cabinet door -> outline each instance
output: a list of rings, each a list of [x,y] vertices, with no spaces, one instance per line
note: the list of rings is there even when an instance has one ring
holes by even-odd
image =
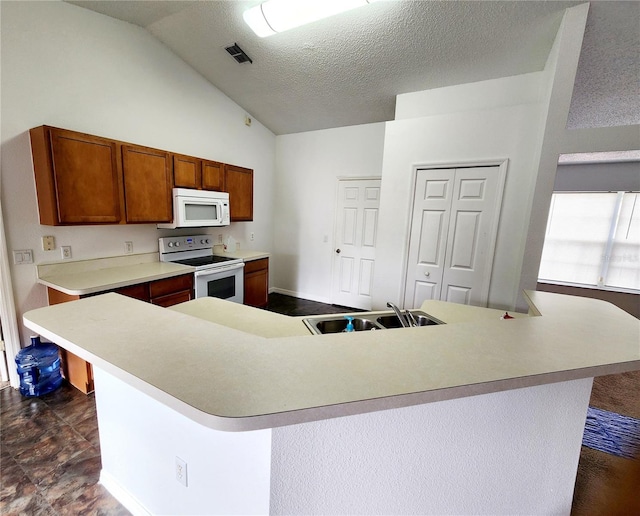
[[[172,208],[172,179],[170,155],[164,151],[142,147],[127,145],[122,145],[122,155],[127,222],[145,223],[169,222],[173,219]]]
[[[225,165],[225,172],[224,176],[225,186],[225,191],[229,192],[230,214],[231,221],[253,221],[253,170],[232,165]]]
[[[266,307],[268,303],[268,258],[251,261],[245,263],[244,280],[244,304],[257,307]]]
[[[194,157],[173,154],[173,161],[174,186],[182,188],[199,188],[201,184],[201,160]]]
[[[34,153],[34,167],[36,178],[41,224],[112,224],[121,222],[123,213],[122,208],[121,186],[117,162],[116,141],[60,129],[43,127],[32,130],[32,149]],[[49,149],[44,149],[40,143],[48,141]],[[50,151],[50,161],[41,155]],[[49,204],[48,209],[42,205],[42,201]],[[51,176],[45,180],[44,175]]]
[[[125,287],[123,287],[115,290],[114,292],[120,294],[124,296],[129,297],[143,301],[149,302],[149,288],[147,283],[141,283]]]
[[[202,188],[206,190],[224,191],[224,165],[221,163],[210,161],[202,161]]]

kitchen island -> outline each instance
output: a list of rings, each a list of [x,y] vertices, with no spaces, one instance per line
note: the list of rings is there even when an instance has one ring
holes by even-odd
[[[134,513],[213,514],[286,513],[569,513],[591,382],[594,376],[640,369],[639,321],[605,302],[529,291],[532,317],[501,321],[493,311],[427,301],[421,309],[449,324],[439,326],[315,336],[306,334],[267,338],[188,314],[191,306],[206,313],[201,299],[167,310],[111,294],[35,310],[25,314],[25,325],[94,364],[103,467],[102,483]],[[176,456],[187,463],[186,487],[175,479]],[[250,314],[239,318],[251,328]]]

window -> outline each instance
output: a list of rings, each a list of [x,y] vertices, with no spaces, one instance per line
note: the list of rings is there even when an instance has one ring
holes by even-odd
[[[543,282],[563,283],[618,290],[640,290],[640,192],[606,192],[572,193],[558,192],[553,194],[538,279]]]

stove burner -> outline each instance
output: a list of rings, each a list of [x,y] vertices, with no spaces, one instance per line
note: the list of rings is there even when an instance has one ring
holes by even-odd
[[[200,257],[187,259],[179,260],[174,261],[174,263],[198,267],[203,266],[224,262],[232,260],[238,260],[233,258],[209,255],[209,256]]]

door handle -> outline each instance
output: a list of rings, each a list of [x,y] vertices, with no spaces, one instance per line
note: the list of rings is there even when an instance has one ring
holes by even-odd
[[[337,248],[335,252],[337,253],[335,254],[339,254],[341,253],[341,249]]]
[[[430,277],[430,271],[429,273],[428,271],[424,273],[425,277]]]

